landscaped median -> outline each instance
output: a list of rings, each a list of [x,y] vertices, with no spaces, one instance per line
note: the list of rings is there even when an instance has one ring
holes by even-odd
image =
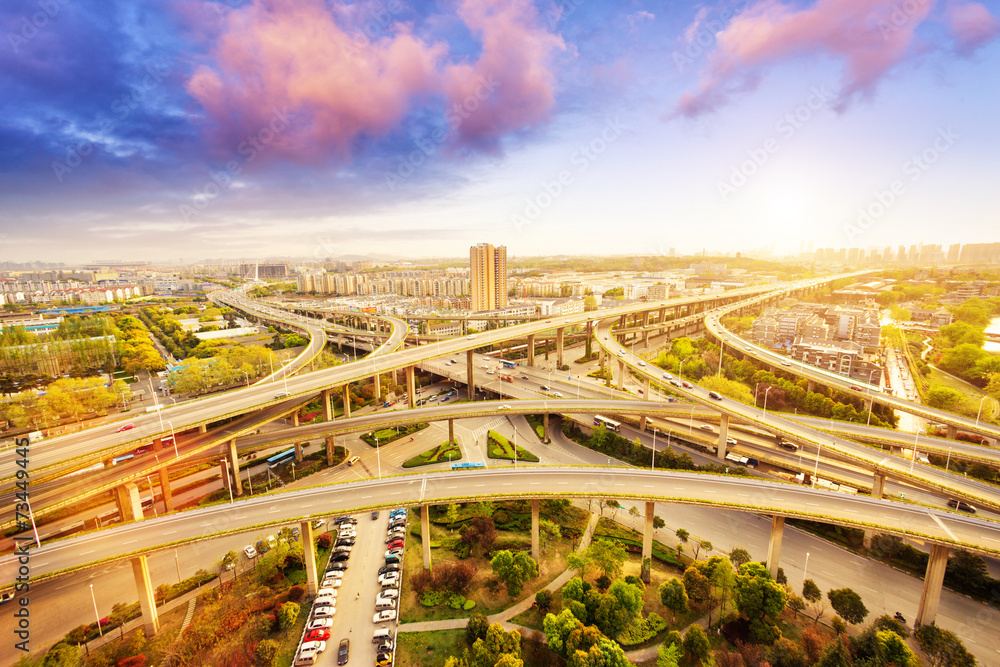
[[[488,457],[495,459],[514,460],[514,446],[502,435],[492,430],[488,430]],[[539,462],[539,458],[524,448],[517,446],[517,461]]]
[[[445,442],[402,463],[402,468],[410,468],[438,463],[458,461],[462,459],[462,453],[460,448],[457,444]]]
[[[380,447],[403,437],[411,436],[412,434],[428,427],[428,423],[424,422],[410,425],[400,428],[387,428],[372,432],[367,432],[359,437],[372,447]]]

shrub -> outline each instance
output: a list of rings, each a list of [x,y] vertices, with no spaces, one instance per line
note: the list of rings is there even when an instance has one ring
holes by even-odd
[[[637,576],[633,575],[627,575],[624,579],[625,583],[632,584],[638,587],[643,592],[645,588],[645,585],[641,578]]]
[[[288,599],[293,602],[300,602],[304,596],[305,592],[304,588],[298,585],[294,585],[289,589],[288,594]]]
[[[287,602],[279,608],[277,616],[279,629],[283,630],[292,626],[295,622],[300,611],[300,605],[293,602]]]
[[[831,626],[835,633],[839,635],[847,633],[847,626],[843,619],[836,615],[832,621]]]
[[[485,615],[478,613],[473,613],[469,619],[466,628],[466,641],[471,646],[477,639],[481,639],[485,640],[489,627],[489,622]]]
[[[421,605],[428,607],[433,607],[441,604],[450,599],[451,594],[446,591],[426,591],[419,596],[418,600]]]
[[[146,655],[141,654],[130,657],[120,658],[116,663],[116,667],[145,667],[146,663]]]
[[[279,643],[273,640],[266,639],[258,643],[254,652],[257,667],[274,667],[277,660],[279,649]]]
[[[324,549],[330,549],[333,543],[333,538],[331,533],[327,532],[318,535],[316,544],[319,548]]]
[[[553,595],[551,591],[544,589],[535,594],[535,604],[540,611],[544,613],[547,613],[551,607],[553,599]]]
[[[463,606],[464,610],[468,611],[472,609],[476,606],[476,601],[471,599],[467,599]]]
[[[494,524],[504,525],[509,523],[510,519],[508,513],[502,510],[500,510],[493,514],[493,520]]]
[[[452,594],[448,601],[448,605],[453,609],[457,610],[463,607],[466,601],[466,599],[463,595],[459,594]]]
[[[605,574],[603,574],[595,580],[595,586],[602,591],[606,591],[612,583],[610,578]]]

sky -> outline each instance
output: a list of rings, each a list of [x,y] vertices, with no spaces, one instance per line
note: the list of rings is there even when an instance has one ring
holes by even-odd
[[[348,255],[461,256],[477,241],[507,246],[510,255],[708,253],[766,248],[794,253],[805,247],[869,247],[998,241],[997,185],[1000,168],[1000,4],[960,0],[739,0],[710,3],[574,0],[339,1],[335,0],[5,0],[0,15],[0,260],[66,262],[262,257],[321,259]]]

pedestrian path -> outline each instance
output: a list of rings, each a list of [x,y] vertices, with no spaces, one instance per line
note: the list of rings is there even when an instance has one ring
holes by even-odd
[[[473,432],[473,437],[477,439],[488,432],[489,430],[497,428],[504,425],[507,421],[507,417],[499,417],[488,424],[480,427]]]
[[[197,598],[195,597],[190,599],[187,612],[178,633],[178,638],[181,636],[192,620],[196,607]],[[160,663],[160,667],[170,667],[172,663],[171,656],[167,655]]]

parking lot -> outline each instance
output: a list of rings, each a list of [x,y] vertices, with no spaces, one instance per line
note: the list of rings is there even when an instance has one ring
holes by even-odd
[[[391,665],[394,657],[397,615],[387,622],[376,623],[373,618],[376,612],[376,599],[383,590],[379,580],[379,569],[385,565],[387,534],[390,518],[388,511],[382,511],[376,520],[368,513],[352,516],[358,522],[353,526],[356,533],[349,557],[339,587],[335,588],[335,613],[331,618],[332,624],[325,648],[311,663],[308,659],[300,660],[303,651],[297,652],[295,664],[309,664],[325,667],[342,664],[362,666]],[[389,656],[382,655],[382,660],[378,660],[378,645],[372,641],[375,630],[388,629],[393,650]],[[331,516],[317,533],[330,532],[337,543],[340,528]],[[338,648],[343,639],[350,640],[347,662],[338,662]],[[321,589],[325,571],[329,565],[320,568]],[[314,605],[310,610],[310,623],[316,618]]]

